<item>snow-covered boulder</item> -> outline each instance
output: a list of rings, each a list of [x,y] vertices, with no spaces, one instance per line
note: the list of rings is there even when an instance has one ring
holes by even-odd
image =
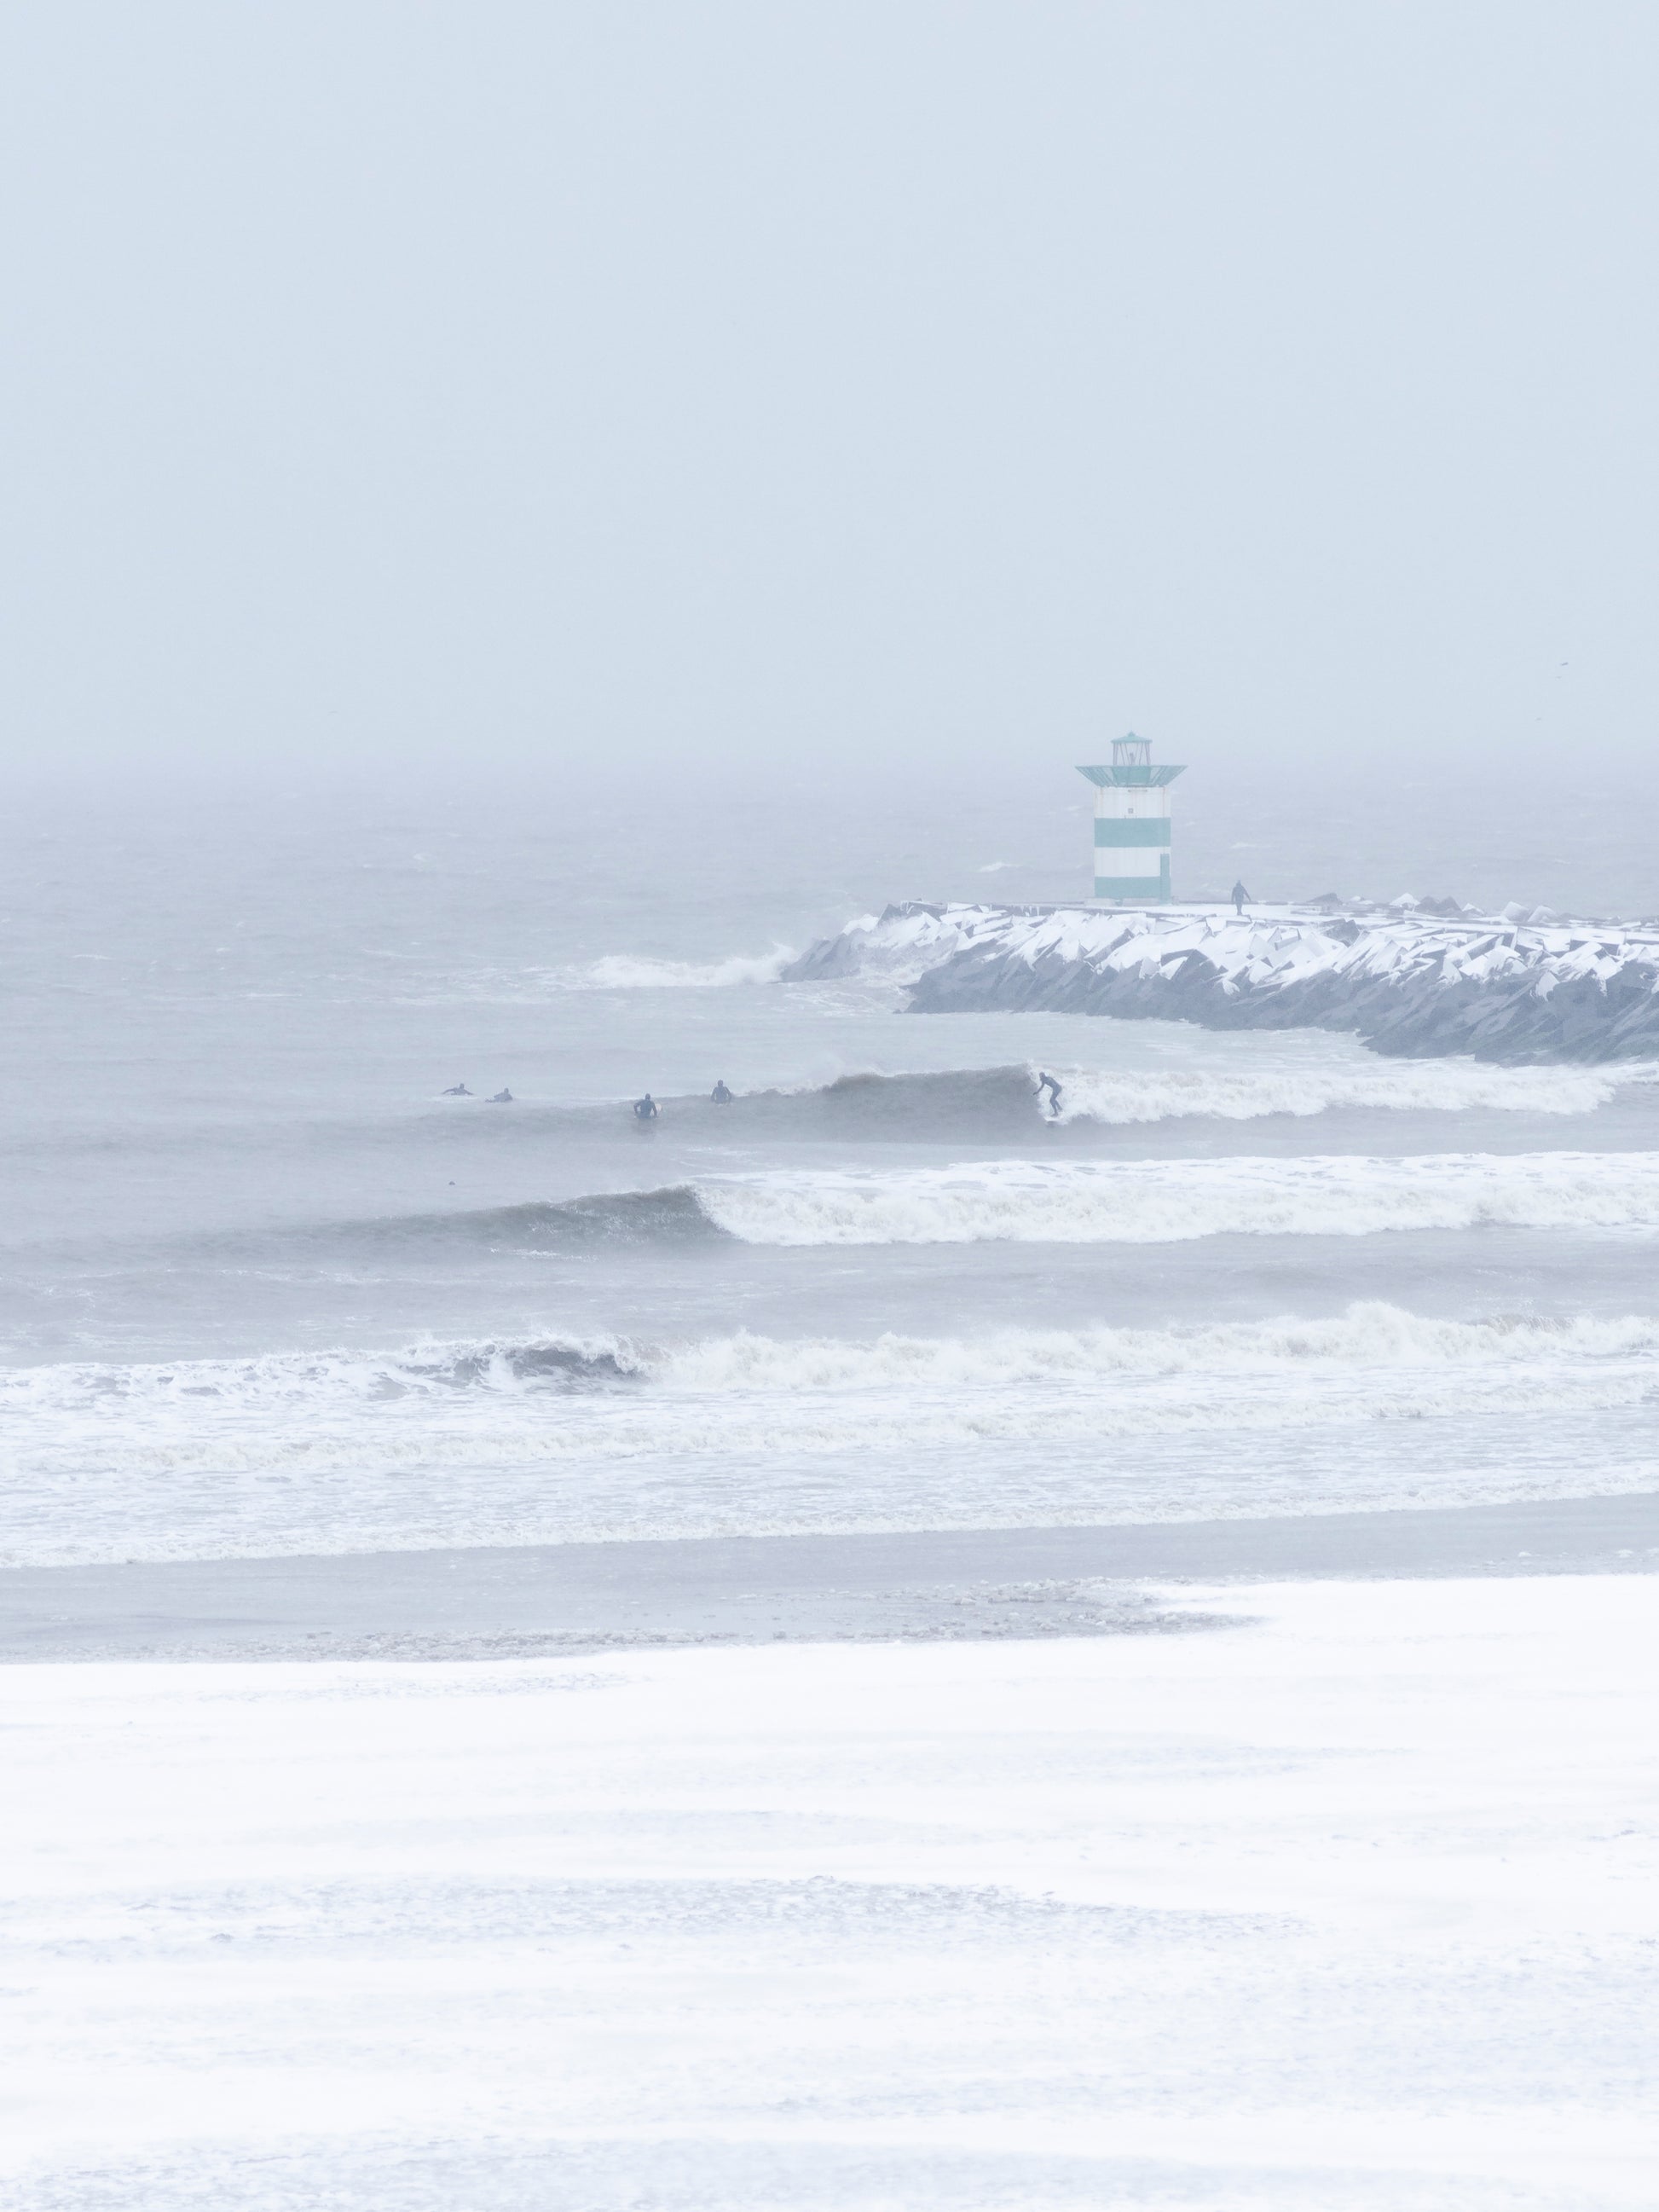
[[[1659,927],[1568,921],[1547,909],[1449,915],[1422,907],[1334,911],[1325,901],[1313,906],[1253,907],[1241,916],[1229,908],[1175,905],[1145,908],[903,904],[855,922],[786,970],[787,981],[874,974],[909,986],[913,1012],[1040,1010],[1191,1020],[1211,1027],[1321,1027],[1355,1032],[1380,1051],[1408,1054],[1464,1053],[1494,1061],[1596,1060],[1659,1056]]]

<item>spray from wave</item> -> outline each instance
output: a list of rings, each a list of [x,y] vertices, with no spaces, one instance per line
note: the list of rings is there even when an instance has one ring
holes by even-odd
[[[1395,1111],[1457,1111],[1478,1109],[1565,1115],[1589,1113],[1609,1103],[1620,1084],[1655,1079],[1649,1068],[1609,1073],[1553,1066],[1498,1068],[1468,1060],[1449,1060],[1380,1064],[1374,1067],[1113,1073],[1075,1069],[1063,1073],[1060,1121],[1133,1124],[1191,1115],[1242,1120],[1280,1115],[1306,1117],[1342,1109]]]
[[[716,962],[696,963],[633,955],[617,955],[603,957],[569,979],[574,988],[603,990],[660,989],[712,989],[776,982],[797,956],[792,948],[776,944],[769,953],[758,956],[732,956]]]

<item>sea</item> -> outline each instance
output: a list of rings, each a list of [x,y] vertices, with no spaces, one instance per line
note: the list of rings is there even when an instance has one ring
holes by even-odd
[[[1050,1526],[1400,1510],[1659,1487],[1659,1068],[1519,1067],[1380,1057],[1340,1034],[1216,1034],[1181,1024],[1030,1014],[912,1015],[902,972],[791,982],[791,957],[890,898],[1048,901],[1086,894],[1087,793],[1023,805],[1017,776],[885,784],[874,769],[713,787],[685,770],[221,777],[84,778],[21,789],[0,835],[0,977],[9,1046],[0,1066],[0,1564],[185,1560],[765,1533]],[[1240,791],[1225,818],[1195,809],[1193,866],[1263,878],[1267,892],[1511,896],[1640,911],[1646,855],[1534,803],[1505,827],[1489,807],[1468,851],[1411,849],[1413,813],[1293,817]]]

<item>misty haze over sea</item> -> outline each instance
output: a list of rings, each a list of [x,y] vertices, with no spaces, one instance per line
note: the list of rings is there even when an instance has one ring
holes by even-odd
[[[688,790],[674,807],[574,785],[305,788],[37,812],[9,843],[9,975],[20,1049],[6,1081],[5,1396],[13,1455],[5,1555],[13,1563],[322,1552],[597,1536],[1154,1519],[1559,1495],[1646,1484],[1659,1464],[1648,1251],[1659,1214],[1651,1071],[1382,1060],[1341,1035],[1231,1035],[1069,1015],[910,1015],[902,980],[778,981],[787,955],[893,890],[1075,896],[1088,852],[1061,765],[1020,808],[926,786],[873,824],[862,791]],[[1321,875],[1266,805],[1224,842],[1200,802],[1178,865],[1219,872],[1246,846],[1262,892]],[[1596,871],[1641,884],[1639,851],[1577,847],[1569,819],[1524,888],[1565,896]],[[1374,846],[1350,848],[1346,880],[1382,892],[1398,880],[1401,823],[1380,814]],[[1519,851],[1541,836],[1532,793],[1493,788],[1482,835]],[[1058,1122],[1035,1095],[1039,1067],[1066,1086]],[[641,1129],[627,1102],[650,1089],[662,1117]]]

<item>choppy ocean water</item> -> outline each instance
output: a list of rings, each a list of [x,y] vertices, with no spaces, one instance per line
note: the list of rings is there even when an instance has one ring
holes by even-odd
[[[43,802],[7,830],[0,1407],[7,1442],[0,1557],[9,1563],[225,1556],[757,1530],[967,1526],[1334,1510],[1649,1487],[1659,1480],[1659,1089],[1652,1073],[1381,1061],[1340,1036],[1233,1035],[1061,1016],[911,1017],[891,979],[782,983],[787,954],[890,895],[1060,896],[1073,890],[1062,821],[1033,860],[1006,868],[991,813],[874,821],[852,805],[801,843],[800,817],[779,800],[665,816],[663,799],[506,805],[487,789],[454,797],[280,793],[268,803]],[[1037,1099],[1039,1068],[1063,1085],[1058,1120]],[[641,1128],[627,1101],[649,1087],[663,1111]]]

